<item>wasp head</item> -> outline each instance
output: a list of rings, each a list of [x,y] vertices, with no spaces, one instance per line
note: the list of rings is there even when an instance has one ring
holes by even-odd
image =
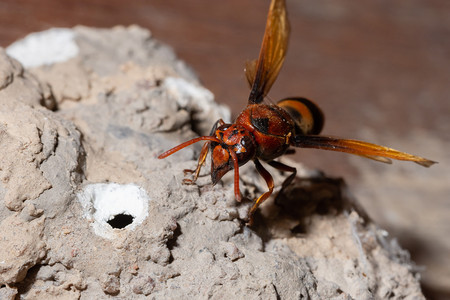
[[[238,165],[241,166],[248,162],[249,160],[253,159],[256,153],[256,146],[254,138],[252,134],[242,126],[234,124],[225,124],[217,128],[215,132],[216,137],[222,142],[220,143],[212,142],[210,146],[212,155],[211,156],[212,163],[211,166],[211,175],[212,183],[215,184],[230,170],[234,168],[234,163],[231,151],[236,154]]]

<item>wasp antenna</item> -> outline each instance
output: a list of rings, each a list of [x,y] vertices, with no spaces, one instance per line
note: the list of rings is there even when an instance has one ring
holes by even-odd
[[[186,147],[198,142],[203,141],[211,141],[215,142],[220,143],[220,140],[212,136],[204,136],[196,138],[183,143],[163,153],[158,156],[158,159],[163,159]]]

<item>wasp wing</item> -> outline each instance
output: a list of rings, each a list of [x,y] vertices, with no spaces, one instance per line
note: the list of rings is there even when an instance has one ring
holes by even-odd
[[[258,59],[246,63],[245,73],[251,89],[248,104],[254,104],[261,103],[273,84],[277,77],[285,57],[288,44],[288,40],[290,29],[286,11],[285,0],[272,0],[269,11],[264,35],[262,45]]]
[[[365,157],[386,163],[390,163],[389,157],[390,158],[398,160],[413,161],[423,166],[428,167],[436,163],[436,162],[417,156],[398,151],[394,149],[374,144],[356,140],[335,138],[326,136],[310,135],[299,135],[294,138],[292,144],[297,147],[308,148],[314,148],[349,153]]]
[[[379,156],[367,155],[360,155],[360,156],[374,160],[385,163],[390,164],[392,164],[392,160],[388,158]]]
[[[256,74],[257,66],[257,59],[249,61],[247,61],[245,63],[245,73],[247,81],[249,85],[250,89],[252,89]]]

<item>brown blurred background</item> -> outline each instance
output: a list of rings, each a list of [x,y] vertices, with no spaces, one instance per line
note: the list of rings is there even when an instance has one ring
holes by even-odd
[[[327,175],[344,177],[353,193],[376,221],[398,238],[403,246],[408,248],[418,265],[424,265],[424,291],[431,299],[450,299],[450,171],[448,167],[450,142],[450,0],[409,1],[287,0],[291,26],[290,46],[284,67],[269,96],[274,102],[286,96],[303,96],[316,100],[327,116],[324,133],[349,138],[357,138],[383,144],[439,161],[438,165],[428,169],[409,163],[395,163],[389,166],[343,154],[329,153],[318,150],[300,150],[296,158],[309,167],[323,170]],[[217,101],[230,106],[235,117],[245,105],[249,91],[243,73],[244,61],[257,57],[263,33],[269,0],[231,0],[225,1],[191,0],[178,1],[174,0],[130,1],[112,0],[43,0],[37,1],[15,0],[0,0],[0,46],[4,47],[31,32],[40,31],[53,27],[71,27],[78,24],[97,27],[137,24],[151,30],[155,37],[173,47],[180,57],[193,67],[206,87],[214,93]]]

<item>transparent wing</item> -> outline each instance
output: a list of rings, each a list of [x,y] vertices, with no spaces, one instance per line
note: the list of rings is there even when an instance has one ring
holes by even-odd
[[[415,162],[423,166],[428,167],[436,163],[436,162],[417,156],[398,151],[394,149],[370,143],[348,139],[341,139],[332,137],[313,135],[299,135],[294,138],[293,142],[293,146],[304,148],[314,148],[335,151],[344,152],[358,155],[386,163],[391,163],[390,158],[398,160],[411,161]]]
[[[285,0],[272,0],[269,11],[264,35],[262,45],[258,59],[247,62],[245,72],[248,82],[251,88],[248,104],[254,104],[261,103],[273,84],[277,77],[285,57],[288,44],[288,39],[290,30],[286,11]]]

